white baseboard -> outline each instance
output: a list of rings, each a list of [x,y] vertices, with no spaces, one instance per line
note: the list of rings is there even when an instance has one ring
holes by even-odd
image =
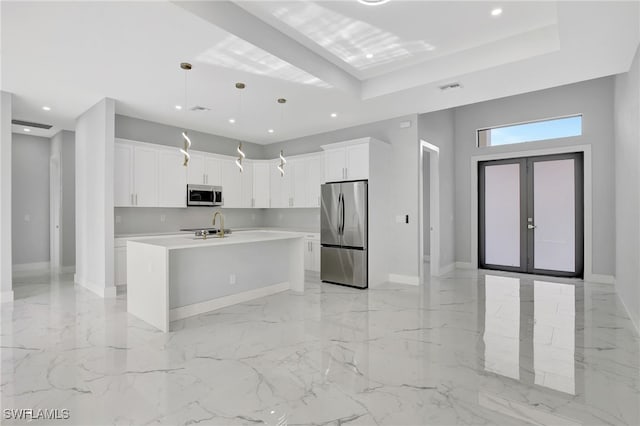
[[[75,272],[75,265],[71,265],[73,266],[65,266],[57,268],[53,268],[52,271],[60,273],[68,273]]]
[[[50,269],[50,262],[46,261],[47,262],[38,262],[18,264],[14,264],[12,267],[12,272],[21,272],[44,271]]]
[[[456,265],[455,263],[451,263],[445,266],[441,266],[439,270],[439,275],[441,276],[451,272],[455,269]]]
[[[615,284],[615,277],[611,275],[610,275],[587,273],[584,278],[585,281],[604,284]]]
[[[14,300],[14,293],[11,289],[10,291],[0,292],[0,303],[4,303],[11,302]]]
[[[182,319],[208,312],[229,306],[278,293],[290,289],[290,282],[284,282],[236,294],[225,296],[207,301],[176,308],[170,309],[170,321]]]
[[[477,269],[475,268],[474,268],[472,263],[470,262],[455,262],[455,268],[458,269]]]
[[[417,286],[419,285],[419,278],[418,276],[414,276],[395,274],[389,274],[388,278],[390,282],[405,284]]]
[[[93,283],[88,280],[80,279],[79,280],[75,274],[74,279],[75,284],[84,288],[92,292],[101,297],[106,298],[116,297],[116,286],[106,287],[102,284]]]

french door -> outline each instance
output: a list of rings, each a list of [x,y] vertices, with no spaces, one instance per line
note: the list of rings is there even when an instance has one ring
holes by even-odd
[[[480,268],[566,277],[583,277],[583,170],[581,153],[574,153],[479,162],[479,248],[479,264]]]

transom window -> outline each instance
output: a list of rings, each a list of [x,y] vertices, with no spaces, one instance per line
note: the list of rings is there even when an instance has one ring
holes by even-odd
[[[477,131],[477,147],[485,147],[505,145],[537,141],[578,136],[582,135],[582,115],[576,115],[567,117],[540,120],[524,123],[500,126],[491,128],[481,129]]]

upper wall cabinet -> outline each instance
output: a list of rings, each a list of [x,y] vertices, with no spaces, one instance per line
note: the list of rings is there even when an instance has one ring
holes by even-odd
[[[163,147],[157,145],[117,139],[114,151],[114,207],[186,207],[186,192],[187,170],[183,165],[183,157],[177,150]]]
[[[242,175],[234,160],[232,159],[220,159],[221,181],[221,185],[223,188],[223,207],[228,208],[242,208]]]
[[[253,207],[258,208],[266,208],[270,207],[270,161],[255,161],[253,165]]]
[[[331,182],[353,180],[365,180],[369,178],[369,138],[363,138],[350,141],[327,145],[322,146],[324,153],[324,182]]]

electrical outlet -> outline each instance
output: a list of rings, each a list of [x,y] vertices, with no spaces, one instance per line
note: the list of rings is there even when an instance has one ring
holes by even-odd
[[[28,214],[27,213],[24,217],[24,221],[26,222],[30,222],[30,215]]]
[[[122,221],[122,220],[121,216],[117,215],[115,217],[115,223],[121,223]]]
[[[229,284],[234,285],[236,284],[236,275],[234,274],[230,274],[229,279]]]
[[[161,216],[160,214],[160,222],[164,223],[166,220],[166,215],[162,214]]]

